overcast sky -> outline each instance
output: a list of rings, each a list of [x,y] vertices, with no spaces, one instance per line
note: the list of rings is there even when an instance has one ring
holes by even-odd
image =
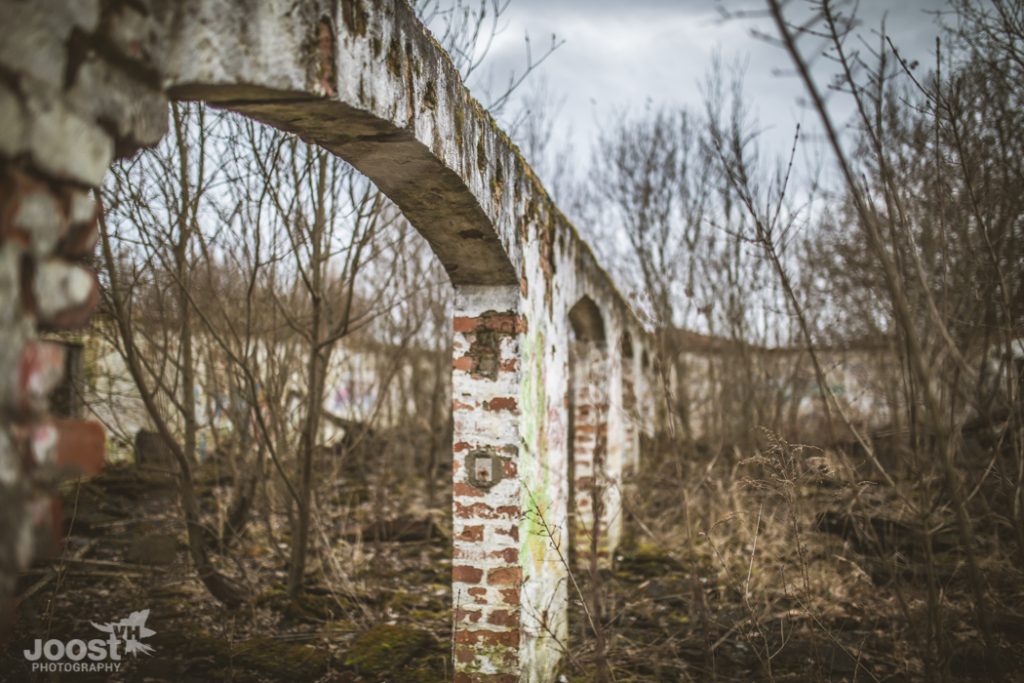
[[[760,121],[766,150],[781,154],[789,149],[796,124],[802,121],[805,132],[813,132],[814,116],[799,103],[804,93],[783,50],[751,35],[752,28],[771,29],[770,18],[723,19],[720,10],[760,10],[765,6],[756,0],[512,0],[489,58],[494,75],[506,75],[510,69],[522,70],[525,59],[523,36],[528,32],[536,53],[550,43],[552,32],[564,42],[534,74],[545,79],[551,92],[564,96],[556,128],[560,139],[572,138],[582,167],[599,126],[623,110],[641,112],[645,104],[701,106],[700,84],[717,52],[726,64],[746,62],[745,90],[750,108]],[[878,38],[872,34],[885,16],[887,30],[905,55],[931,64],[938,24],[932,12],[946,7],[941,0],[861,0],[858,12],[863,24],[859,32],[876,45]],[[851,110],[838,94],[829,102],[841,116]],[[819,58],[814,69],[823,83],[831,65]],[[805,2],[794,0],[787,9],[794,17],[806,8]],[[813,54],[815,46],[807,41],[802,48]]]

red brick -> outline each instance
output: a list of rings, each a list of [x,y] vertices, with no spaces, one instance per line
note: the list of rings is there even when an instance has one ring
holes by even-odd
[[[518,567],[500,567],[491,569],[487,575],[487,583],[494,585],[509,585],[518,584],[521,580],[521,569]]]
[[[518,473],[516,463],[510,459],[505,459],[502,461],[503,467],[503,473],[506,478],[516,478]]]
[[[465,482],[458,482],[453,485],[453,496],[481,497],[485,495],[485,492]]]
[[[464,505],[456,501],[454,505],[454,516],[461,519],[482,519],[511,518],[518,517],[520,511],[518,506],[500,506],[496,508],[483,502],[479,502],[468,505]]]
[[[454,621],[457,623],[467,622],[472,623],[477,623],[481,620],[482,614],[481,610],[468,609],[460,607],[455,610]]]
[[[39,404],[60,381],[64,373],[64,348],[58,344],[47,342],[35,341],[28,343],[23,347],[18,365],[17,386],[19,410],[27,414],[33,407],[40,408]]]
[[[489,630],[480,630],[458,629],[455,634],[455,643],[470,644],[484,643],[490,645],[502,645],[510,647],[517,647],[519,643],[519,638],[520,634],[518,629],[493,631]]]
[[[509,312],[504,313],[486,313],[478,317],[457,316],[453,318],[453,330],[457,333],[472,333],[484,329],[508,335],[518,334],[527,332],[527,322],[525,317]]]
[[[457,333],[461,333],[474,332],[481,323],[480,317],[475,317],[455,316],[453,319],[453,330]]]
[[[519,615],[517,611],[499,610],[493,610],[488,616],[487,623],[500,626],[519,626]]]
[[[509,589],[501,589],[499,592],[505,604],[512,606],[520,606],[520,592],[518,588],[511,588]]]
[[[495,551],[491,551],[488,553],[488,557],[501,559],[510,564],[518,563],[519,555],[518,548],[507,548]]]
[[[498,397],[484,402],[483,406],[487,410],[496,412],[499,411],[506,411],[513,412],[517,411],[518,407],[516,399],[513,397]]]
[[[455,536],[456,540],[471,542],[479,542],[483,541],[484,529],[482,525],[476,525],[463,527],[461,531]]]
[[[494,508],[482,502],[465,505],[457,501],[454,501],[453,512],[454,517],[461,519],[489,519],[494,517]]]
[[[105,437],[103,428],[98,422],[82,420],[61,419],[55,421],[58,436],[57,440],[56,459],[59,464],[73,467],[88,475],[96,474],[103,467],[105,452]]]
[[[517,333],[520,329],[520,316],[510,313],[505,314],[485,315],[481,320],[485,328],[492,331],[510,335]]]
[[[483,575],[483,571],[478,568],[466,566],[454,566],[452,570],[452,580],[455,581],[469,583],[479,583]]]

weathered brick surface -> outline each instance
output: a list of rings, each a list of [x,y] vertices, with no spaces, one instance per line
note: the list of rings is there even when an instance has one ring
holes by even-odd
[[[572,348],[573,435],[574,517],[574,555],[581,564],[591,555],[596,531],[598,551],[607,557],[607,547],[604,542],[611,518],[618,513],[608,505],[608,491],[613,483],[608,470],[608,431],[609,401],[607,383],[609,372],[609,357],[602,344],[594,341],[577,341]],[[595,526],[594,503],[599,503],[602,510],[598,525]]]
[[[521,578],[517,537],[510,532],[522,516],[519,481],[512,475],[519,448],[519,378],[515,363],[505,362],[519,357],[519,333],[526,325],[517,312],[518,291],[507,287],[463,287],[456,290],[456,312],[453,322],[453,414],[454,424],[453,503],[454,551],[453,592],[456,644],[485,645],[457,650],[456,669],[468,675],[496,674],[517,675],[519,658],[518,600],[510,601],[503,589],[517,589]]]
[[[483,569],[476,567],[455,565],[452,571],[452,579],[456,582],[470,584],[478,584],[483,576]]]
[[[3,0],[0,4],[0,176],[0,604],[0,631],[9,615],[7,604],[16,574],[29,561],[34,538],[54,522],[43,484],[64,468],[93,473],[102,464],[104,437],[99,424],[51,420],[47,415],[47,394],[61,381],[64,357],[57,345],[36,341],[37,329],[68,330],[84,324],[99,300],[95,274],[78,260],[90,253],[96,242],[96,209],[89,190],[101,183],[116,150],[128,153],[139,144],[157,142],[166,128],[166,99],[157,78],[139,78],[147,70],[134,66],[128,57],[114,64],[100,56],[110,39],[103,34],[104,12],[118,11],[118,3],[95,0]]]

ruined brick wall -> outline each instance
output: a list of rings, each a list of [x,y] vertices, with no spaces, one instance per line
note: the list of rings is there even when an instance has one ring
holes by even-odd
[[[47,394],[60,382],[64,366],[62,346],[39,340],[39,330],[67,330],[82,325],[98,300],[97,280],[86,263],[97,240],[97,209],[90,191],[100,184],[113,157],[160,138],[166,124],[166,102],[148,60],[146,17],[128,3],[77,0],[73,3],[48,0],[3,1],[0,5],[0,604],[0,627],[10,613],[6,603],[13,589],[16,572],[27,565],[41,539],[48,537],[54,514],[48,492],[71,465],[91,472],[102,462],[103,434],[98,424],[51,418],[47,413]]]
[[[711,442],[738,438],[748,428],[741,411],[732,410],[733,405],[745,400],[762,412],[764,425],[792,440],[796,438],[825,443],[835,439],[854,439],[842,423],[831,424],[823,410],[819,385],[809,356],[803,348],[747,348],[743,351],[754,370],[754,382],[743,381],[747,375],[740,371],[739,351],[726,339],[714,340],[716,348],[683,347],[673,363],[671,377],[673,394],[685,398],[686,427],[696,440]],[[894,427],[893,420],[899,417],[900,387],[891,380],[901,372],[898,355],[892,348],[870,348],[820,349],[816,352],[829,389],[853,425],[863,434]]]
[[[608,352],[591,370],[589,385],[602,407],[608,550],[617,542],[622,517],[618,499],[624,469],[638,462],[638,433],[654,429],[646,349],[647,334],[573,226],[560,213],[518,151],[464,87],[455,68],[404,0],[175,0],[0,0],[0,413],[0,590],[7,590],[30,554],[27,530],[44,516],[45,501],[32,483],[65,445],[103,442],[87,427],[47,422],[44,396],[59,379],[60,353],[37,340],[38,329],[79,325],[97,301],[96,279],[78,260],[90,254],[96,239],[96,210],[89,195],[115,157],[156,142],[166,129],[166,97],[206,101],[302,136],[347,160],[376,183],[430,243],[456,289],[452,380],[455,429],[453,593],[456,679],[463,681],[551,681],[567,637],[570,433],[570,310],[585,297],[601,317]],[[619,352],[625,335],[632,339],[633,358]]]

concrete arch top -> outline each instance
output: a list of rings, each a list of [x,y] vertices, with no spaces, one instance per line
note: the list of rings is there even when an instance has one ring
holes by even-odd
[[[295,2],[280,0],[188,0],[160,6],[165,52],[161,71],[168,94],[174,98],[204,100],[294,133],[339,155],[375,182],[431,244],[455,284],[518,285],[521,256],[512,226],[511,185],[524,182],[524,166],[494,123],[466,91],[453,64],[403,0],[378,2],[362,0]]]

